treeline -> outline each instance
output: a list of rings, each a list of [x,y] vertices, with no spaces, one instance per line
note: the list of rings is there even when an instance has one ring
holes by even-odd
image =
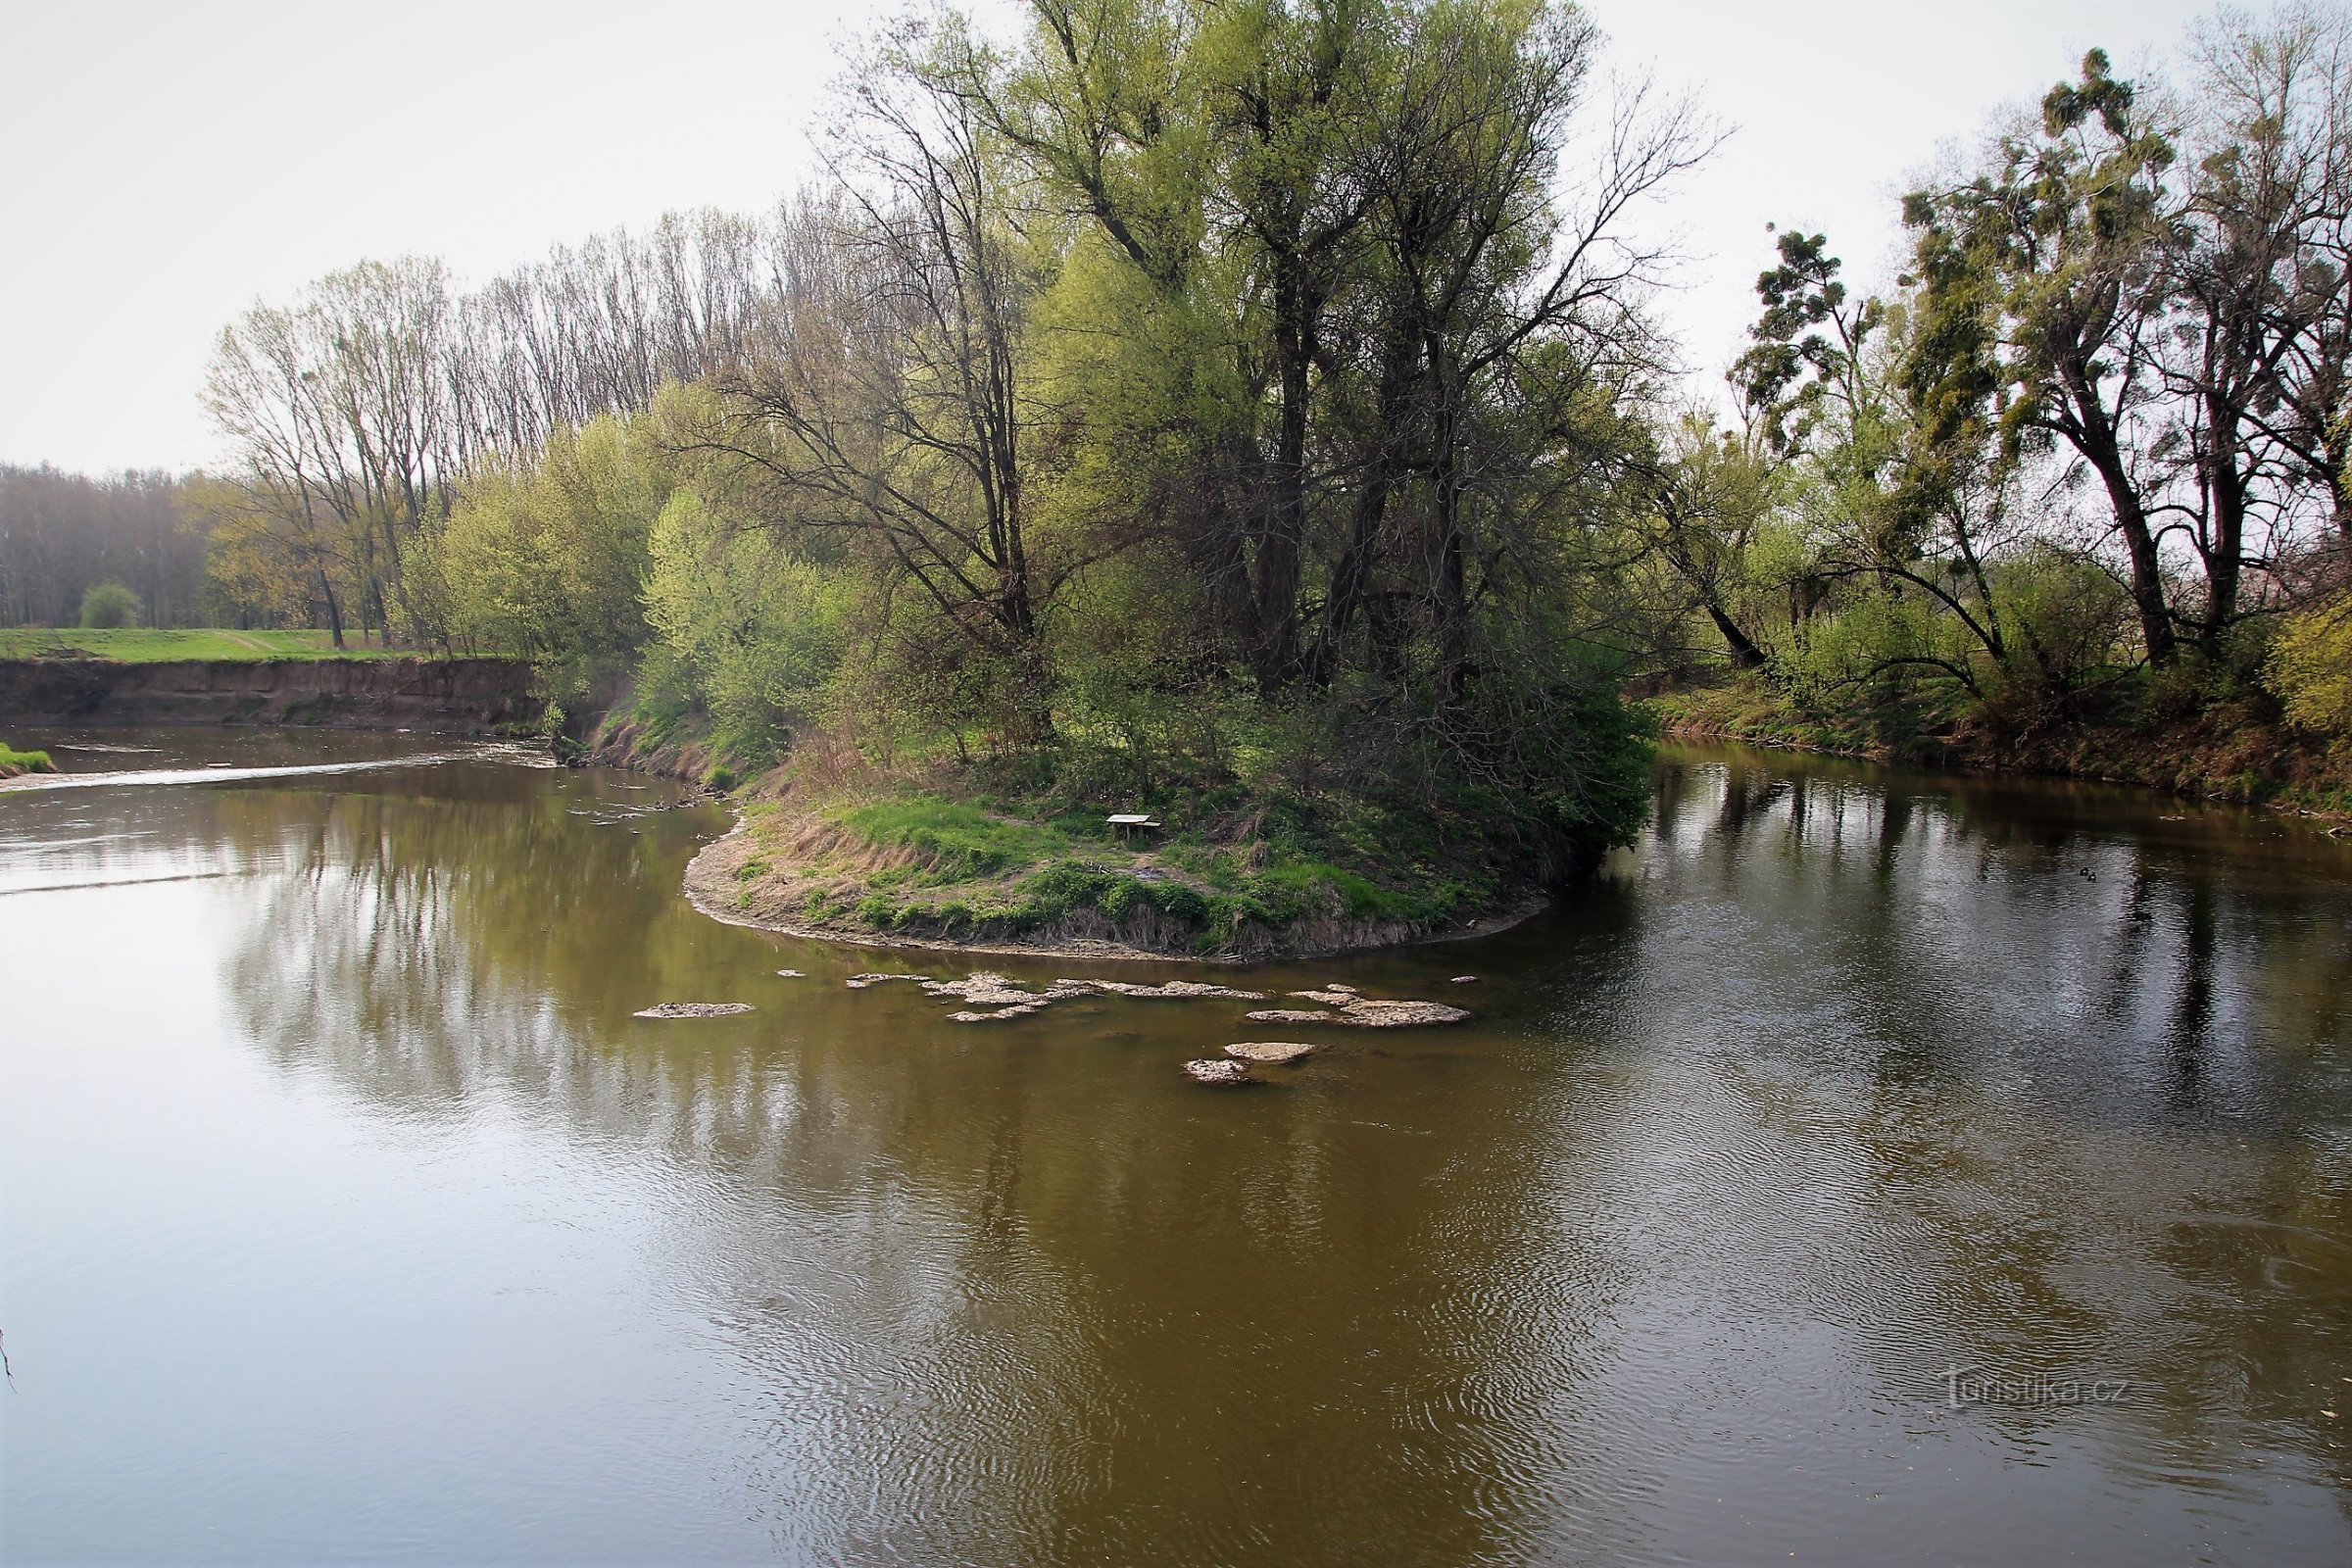
[[[2170,82],[2120,80],[2101,54],[1905,198],[1909,265],[1877,290],[1850,287],[1826,236],[1785,231],[1727,405],[1695,407],[1646,305],[1659,283],[1641,207],[1712,145],[1690,107],[1596,87],[1600,38],[1573,6],[1520,0],[1028,0],[1017,34],[993,40],[951,10],[888,26],[848,66],[822,181],[758,220],[706,214],[598,240],[469,291],[430,260],[357,267],[229,326],[206,397],[236,460],[184,496],[225,611],[434,647],[532,654],[568,705],[633,684],[639,716],[762,761],[810,734],[868,759],[955,758],[1048,793],[1094,798],[1237,779],[1260,795],[1379,801],[1500,833],[1607,842],[1640,815],[1642,746],[1624,689],[1732,682],[1759,702],[1891,740],[1978,727],[2042,731],[2227,695],[2326,732],[2352,657],[2345,376],[2352,344],[2352,50],[2340,9],[2224,15],[2195,33]]]
[[[1825,236],[1784,231],[1750,348],[1732,373],[1744,422],[1729,431],[1690,420],[1661,447],[1653,539],[1699,636],[1655,651],[1668,668],[1720,660],[1756,674],[1791,709],[1894,738],[1978,725],[2014,734],[2105,718],[2161,721],[2224,699],[2344,732],[2352,713],[2314,697],[2314,670],[2352,663],[2352,503],[2346,496],[2348,359],[2352,346],[2352,44],[2343,11],[2290,6],[2265,22],[2229,12],[2194,32],[2174,82],[2126,82],[2095,50],[2038,105],[1903,199],[1911,261],[1890,290],[1850,293]]]
[[[2256,693],[2273,711],[2324,712],[2308,678],[2343,641],[2347,353],[2352,351],[2352,54],[2341,10],[2223,15],[2194,33],[2170,83],[2120,80],[2102,54],[1904,199],[1910,264],[1876,292],[1849,288],[1826,236],[1783,232],[1749,350],[1731,371],[1735,419],[1681,405],[1674,352],[1642,309],[1656,279],[1633,218],[1710,139],[1690,110],[1636,93],[1591,102],[1599,38],[1563,5],[1032,0],[1018,37],[992,41],[952,11],[897,24],[851,64],[823,183],[759,223],[710,217],[586,248],[466,295],[425,262],[341,273],[287,311],[256,310],[224,337],[212,402],[246,459],[215,519],[217,575],[288,613],[299,604],[424,643],[491,642],[539,654],[579,692],[632,670],[654,708],[704,715],[750,755],[815,723],[868,746],[1056,757],[1073,777],[1210,773],[1250,755],[1437,796],[1470,787],[1557,824],[1616,819],[1631,743],[1616,689],[1738,676],[1785,708],[1884,737],[2074,724],[2152,694]]]
[[[256,306],[222,332],[205,388],[205,404],[237,460],[190,498],[215,541],[214,575],[223,595],[248,613],[325,625],[340,643],[348,629],[424,645],[446,644],[452,635],[429,562],[413,561],[448,514],[463,478],[519,463],[601,413],[644,408],[662,385],[707,379],[739,357],[774,276],[777,224],[708,213],[667,218],[646,236],[617,231],[465,292],[433,259],[365,264],[318,280],[290,306]]]
[[[143,624],[180,627],[219,621],[220,608],[210,593],[207,571],[208,538],[179,506],[181,481],[162,471],[131,471],[97,478],[53,468],[0,465],[0,625],[76,625],[86,594],[112,582],[137,596]]]
[[[761,224],[669,228],[657,256],[618,242],[462,297],[431,263],[364,268],[324,280],[289,309],[257,309],[223,336],[209,402],[244,460],[209,496],[218,572],[255,603],[438,644],[494,644],[535,654],[575,693],[634,669],[648,710],[703,712],[738,750],[770,753],[812,724],[885,758],[934,750],[1026,766],[1073,791],[1122,792],[1276,766],[1308,792],[1332,780],[1542,834],[1619,838],[1641,814],[1642,752],[1619,689],[1624,543],[1642,501],[1632,478],[1672,357],[1641,304],[1655,278],[1628,216],[1708,145],[1688,110],[1643,100],[1590,104],[1598,37],[1575,9],[1512,3],[1254,5],[1038,0],[1019,41],[998,45],[952,12],[898,24],[853,64],[826,182]]]

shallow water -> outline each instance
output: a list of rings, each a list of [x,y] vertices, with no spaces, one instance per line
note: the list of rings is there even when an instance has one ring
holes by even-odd
[[[727,820],[662,784],[417,737],[121,731],[9,738],[155,749],[57,752],[64,767],[184,778],[0,791],[0,1316],[14,1386],[0,1396],[0,1555],[11,1561],[762,1561],[878,1563],[2346,1562],[2352,1540],[2352,849],[2305,826],[2088,787],[1922,777],[1735,751],[1669,751],[1650,836],[1564,909],[1498,938],[1274,970],[1027,962],[831,949],[711,923],[676,892],[683,861]],[[867,968],[959,975],[981,965],[1016,974],[1220,978],[1279,993],[1327,980],[1477,1007],[1463,1028],[1373,1033],[1242,1023],[1248,1002],[1087,999],[1024,1019],[960,1026],[911,985],[842,986]],[[1242,1092],[1190,1085],[1178,1061],[1265,1037],[1327,1039],[1332,1049]],[[750,1002],[753,1013],[683,1022],[630,1016],[661,1001]]]

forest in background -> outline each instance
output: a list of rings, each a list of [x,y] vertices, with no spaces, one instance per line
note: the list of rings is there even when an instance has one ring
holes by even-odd
[[[1849,285],[1830,236],[1782,231],[1727,399],[1696,399],[1654,315],[1663,255],[1642,238],[1643,206],[1716,141],[1700,106],[1603,81],[1601,38],[1579,10],[1519,0],[1031,0],[1018,35],[993,39],[950,9],[885,26],[847,64],[821,179],[760,218],[702,213],[597,239],[468,291],[430,259],[361,264],[226,328],[204,397],[236,461],[177,483],[0,474],[0,620],[68,616],[74,585],[99,569],[142,593],[150,617],[311,626],[433,650],[528,653],[574,715],[611,706],[645,744],[700,741],[737,772],[791,759],[1052,810],[1183,799],[1194,818],[1290,812],[1318,853],[1402,842],[1484,867],[1458,903],[1516,865],[1579,861],[1640,822],[1648,711],[1711,731],[2332,799],[2352,780],[2352,510],[2344,495],[2352,318],[2352,47],[2341,8],[2218,13],[2154,79],[2123,80],[2095,50],[2035,105],[1984,129],[1903,199],[1909,265],[1875,290]],[[179,531],[71,527],[53,519],[169,514]]]

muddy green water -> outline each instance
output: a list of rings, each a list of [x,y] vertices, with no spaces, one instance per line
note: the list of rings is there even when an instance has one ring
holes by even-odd
[[[1221,977],[1278,992],[1325,980],[1475,1005],[1472,1025],[1385,1035],[1243,1024],[1240,1002],[1085,1000],[1013,1021],[960,1026],[911,986],[843,987],[863,968],[1157,977],[1200,970],[880,955],[791,942],[706,920],[676,891],[685,858],[726,819],[657,783],[416,737],[122,731],[8,737],[62,748],[63,785],[0,792],[0,1323],[14,1380],[0,1395],[0,1555],[11,1561],[761,1562],[956,1564],[2346,1563],[2352,1537],[2352,850],[2304,827],[2099,789],[1908,776],[1746,753],[1669,751],[1652,833],[1566,908],[1493,940]],[[1330,1052],[1243,1092],[1189,1085],[1178,1061],[1267,1036],[1329,1039]],[[696,1023],[633,1019],[660,1001],[744,1001],[756,1012]]]

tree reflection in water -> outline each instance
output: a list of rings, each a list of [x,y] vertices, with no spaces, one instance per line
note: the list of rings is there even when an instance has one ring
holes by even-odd
[[[676,877],[710,812],[612,817],[631,800],[609,781],[466,767],[337,783],[331,792],[211,791],[215,854],[267,874],[226,962],[253,1037],[287,1069],[323,1074],[395,1122],[510,1104],[579,1148],[654,1153],[673,1175],[677,1218],[647,1264],[739,1366],[740,1492],[781,1548],[819,1557],[1080,1562],[1154,1554],[1336,1560],[1703,1556],[1838,1513],[1856,1487],[1894,1493],[1926,1444],[1953,1487],[1837,1528],[1846,1559],[1865,1562],[1945,1527],[2094,1551],[2154,1510],[2153,1540],[2186,1539],[2198,1508],[2275,1509],[2345,1458],[2310,1392],[2336,1377],[2352,1273],[2346,1039],[2352,861],[2308,835],[2148,798],[2039,784],[1893,776],[1855,765],[1680,751],[1663,760],[1651,835],[1561,911],[1484,944],[1257,972],[1268,990],[1343,976],[1379,994],[1425,995],[1461,968],[1482,974],[1480,1022],[1458,1032],[1346,1043],[1278,1089],[1228,1099],[1189,1092],[1171,1068],[1236,1020],[1194,1004],[1075,1003],[1004,1028],[961,1029],[905,986],[848,994],[839,977],[881,960],[717,926],[683,906]],[[1941,1408],[1947,1366],[2129,1379],[2132,1396],[2113,1409]],[[627,1015],[655,1000],[750,1000],[746,1018],[660,1026]],[[1735,1494],[1745,1532],[1667,1498]],[[2018,1479],[2018,1457],[2052,1470],[2054,1493]]]

